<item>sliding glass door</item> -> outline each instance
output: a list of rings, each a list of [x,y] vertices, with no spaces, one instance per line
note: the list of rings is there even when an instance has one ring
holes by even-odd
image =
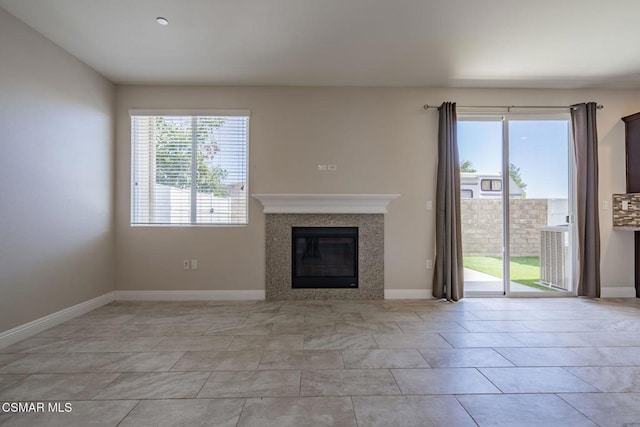
[[[573,294],[573,178],[568,115],[536,116],[497,115],[488,117],[468,116],[459,118],[458,133],[459,154],[461,165],[461,209],[465,286],[466,296],[559,296]]]
[[[503,145],[503,121],[501,117],[476,118],[472,119],[458,119],[458,134],[459,156],[461,164],[461,178],[460,183],[464,278],[465,294],[500,295],[505,294],[503,257],[504,253],[504,203],[502,195]]]
[[[511,116],[508,121],[508,145],[510,188],[518,191],[516,196],[512,190],[509,199],[509,266],[510,280],[508,290],[511,294],[535,294],[556,295],[573,291],[572,280],[573,257],[572,184],[572,165],[569,117],[555,116],[538,118]]]

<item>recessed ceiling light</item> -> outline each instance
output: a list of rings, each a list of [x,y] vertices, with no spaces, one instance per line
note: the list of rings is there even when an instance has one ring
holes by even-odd
[[[166,18],[162,17],[157,17],[156,20],[159,25],[166,26],[170,23],[169,22]]]

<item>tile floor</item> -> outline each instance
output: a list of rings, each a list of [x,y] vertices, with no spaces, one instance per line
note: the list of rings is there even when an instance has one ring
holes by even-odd
[[[0,350],[0,401],[48,401],[72,403],[72,413],[0,414],[0,425],[5,426],[361,426],[575,426],[640,426],[640,299],[597,300],[579,299],[476,299],[450,303],[431,301],[184,302],[180,303],[158,302],[113,303]]]

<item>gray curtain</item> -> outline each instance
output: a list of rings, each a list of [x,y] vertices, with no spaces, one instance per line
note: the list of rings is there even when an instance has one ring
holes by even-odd
[[[463,297],[463,273],[461,231],[460,208],[460,170],[457,140],[457,130],[456,103],[446,102],[439,107],[438,158],[437,184],[436,195],[436,236],[435,267],[433,285],[433,296],[438,299],[445,298],[450,301],[457,301]]]
[[[597,103],[591,102],[572,106],[571,113],[577,174],[576,192],[577,198],[577,220],[579,271],[577,294],[580,296],[600,298],[600,243],[598,193],[598,146],[596,120]]]

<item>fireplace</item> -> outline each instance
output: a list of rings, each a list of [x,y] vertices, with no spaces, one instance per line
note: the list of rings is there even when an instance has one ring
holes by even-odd
[[[292,288],[358,288],[358,227],[292,227],[292,282]]]
[[[253,194],[263,204],[265,216],[265,296],[267,300],[379,300],[384,299],[384,218],[389,202],[400,194]],[[349,267],[342,266],[328,272],[317,271],[326,268],[332,258],[342,260],[353,260]],[[330,236],[313,234],[318,228],[320,233],[333,232],[339,234]],[[332,257],[325,256],[325,250],[334,244]],[[296,228],[296,237],[301,238],[298,249],[292,232]]]

